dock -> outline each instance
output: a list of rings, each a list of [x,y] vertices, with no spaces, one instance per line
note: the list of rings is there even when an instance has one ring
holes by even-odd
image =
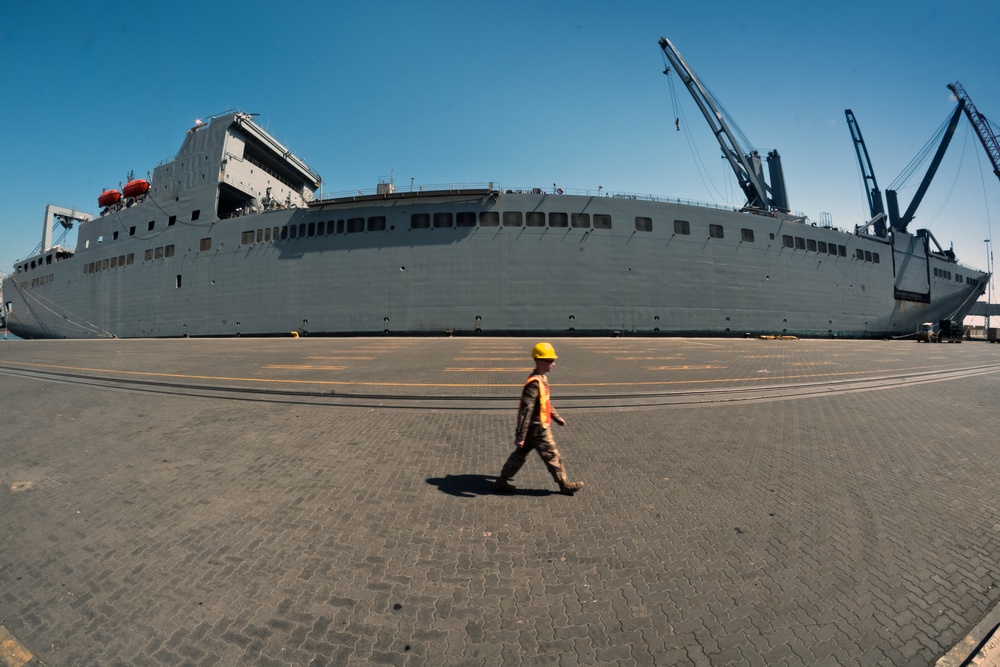
[[[553,403],[569,424],[554,431],[570,475],[587,483],[575,496],[562,496],[537,457],[529,458],[510,496],[493,493],[493,482],[512,447],[515,413],[534,338],[337,338],[0,341],[0,645],[0,667],[95,665],[963,665],[987,648],[1000,619],[1000,486],[996,477],[1000,446],[1000,346],[968,341],[951,345],[887,341],[638,338],[552,338],[559,358],[550,376]]]

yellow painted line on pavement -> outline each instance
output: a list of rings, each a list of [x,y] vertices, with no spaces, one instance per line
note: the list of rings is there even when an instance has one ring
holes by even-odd
[[[409,387],[522,387],[522,383],[415,383],[377,381],[321,380],[316,379],[302,380],[158,373],[68,366],[9,361],[5,361],[6,365],[122,375],[198,380],[226,381],[269,384],[296,384],[342,386]],[[701,384],[719,384],[741,382],[769,382],[868,375],[873,379],[879,379],[879,373],[898,372],[899,368],[888,368],[830,373],[818,373],[794,375],[777,375],[765,377],[744,377],[691,380],[625,381],[618,382],[550,383],[554,388],[577,387],[611,387],[666,386]],[[912,367],[905,370],[912,372],[935,367]],[[525,368],[520,368],[511,370],[523,372]]]
[[[727,366],[707,365],[683,365],[681,366],[649,366],[643,367],[647,370],[698,370],[721,369],[728,368]]]
[[[466,368],[460,367],[458,368],[445,368],[445,372],[522,372],[529,371],[531,370],[524,367],[512,368]]]
[[[29,662],[35,657],[26,649],[0,624],[0,667],[21,667]]]
[[[377,357],[371,356],[309,356],[305,359],[314,360],[373,360]]]
[[[347,366],[325,366],[303,365],[266,365],[261,368],[272,369],[282,369],[305,370],[345,370]]]

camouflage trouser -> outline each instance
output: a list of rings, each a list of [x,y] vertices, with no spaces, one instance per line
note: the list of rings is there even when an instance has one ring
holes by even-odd
[[[515,448],[504,465],[500,475],[511,480],[522,467],[532,450],[537,451],[555,481],[561,485],[567,483],[567,478],[557,446],[551,434],[551,429],[533,425],[529,429],[523,447]]]

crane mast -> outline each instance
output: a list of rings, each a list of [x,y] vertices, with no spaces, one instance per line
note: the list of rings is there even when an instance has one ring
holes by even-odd
[[[747,200],[747,207],[757,209],[789,212],[783,173],[777,151],[768,152],[767,160],[771,179],[770,187],[764,177],[759,153],[755,149],[744,154],[713,98],[684,60],[672,43],[667,38],[660,38],[659,43],[668,60],[694,99],[713,132],[722,149],[723,155],[730,165]]]
[[[854,144],[864,180],[869,187],[866,191],[871,217],[875,224],[875,232],[877,236],[884,237],[886,233],[884,205],[881,192],[878,187],[869,155],[857,121],[851,109],[846,109],[845,114]]]
[[[991,128],[991,124],[985,117],[981,115],[960,83],[956,82],[947,86],[956,97],[963,108],[991,161],[995,175],[1000,179],[1000,144]]]

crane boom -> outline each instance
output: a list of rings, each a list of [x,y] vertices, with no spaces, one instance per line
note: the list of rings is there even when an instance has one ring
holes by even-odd
[[[956,82],[947,86],[958,99],[978,136],[991,161],[995,175],[1000,179],[1000,144],[992,130],[989,121],[981,115],[960,83]]]
[[[729,163],[747,200],[747,207],[768,210],[789,211],[778,151],[771,151],[767,157],[773,185],[769,188],[763,175],[759,153],[755,151],[744,154],[713,98],[686,63],[672,43],[666,38],[660,38],[659,43],[665,55],[692,96],[707,121],[722,149],[723,155]]]
[[[846,109],[845,114],[861,169],[864,181],[871,186],[866,191],[872,220],[876,220],[875,225],[875,233],[879,236],[885,236],[886,229],[884,219],[885,210],[881,192],[878,187],[869,155],[859,127],[851,109]],[[881,213],[883,218],[878,218]]]

